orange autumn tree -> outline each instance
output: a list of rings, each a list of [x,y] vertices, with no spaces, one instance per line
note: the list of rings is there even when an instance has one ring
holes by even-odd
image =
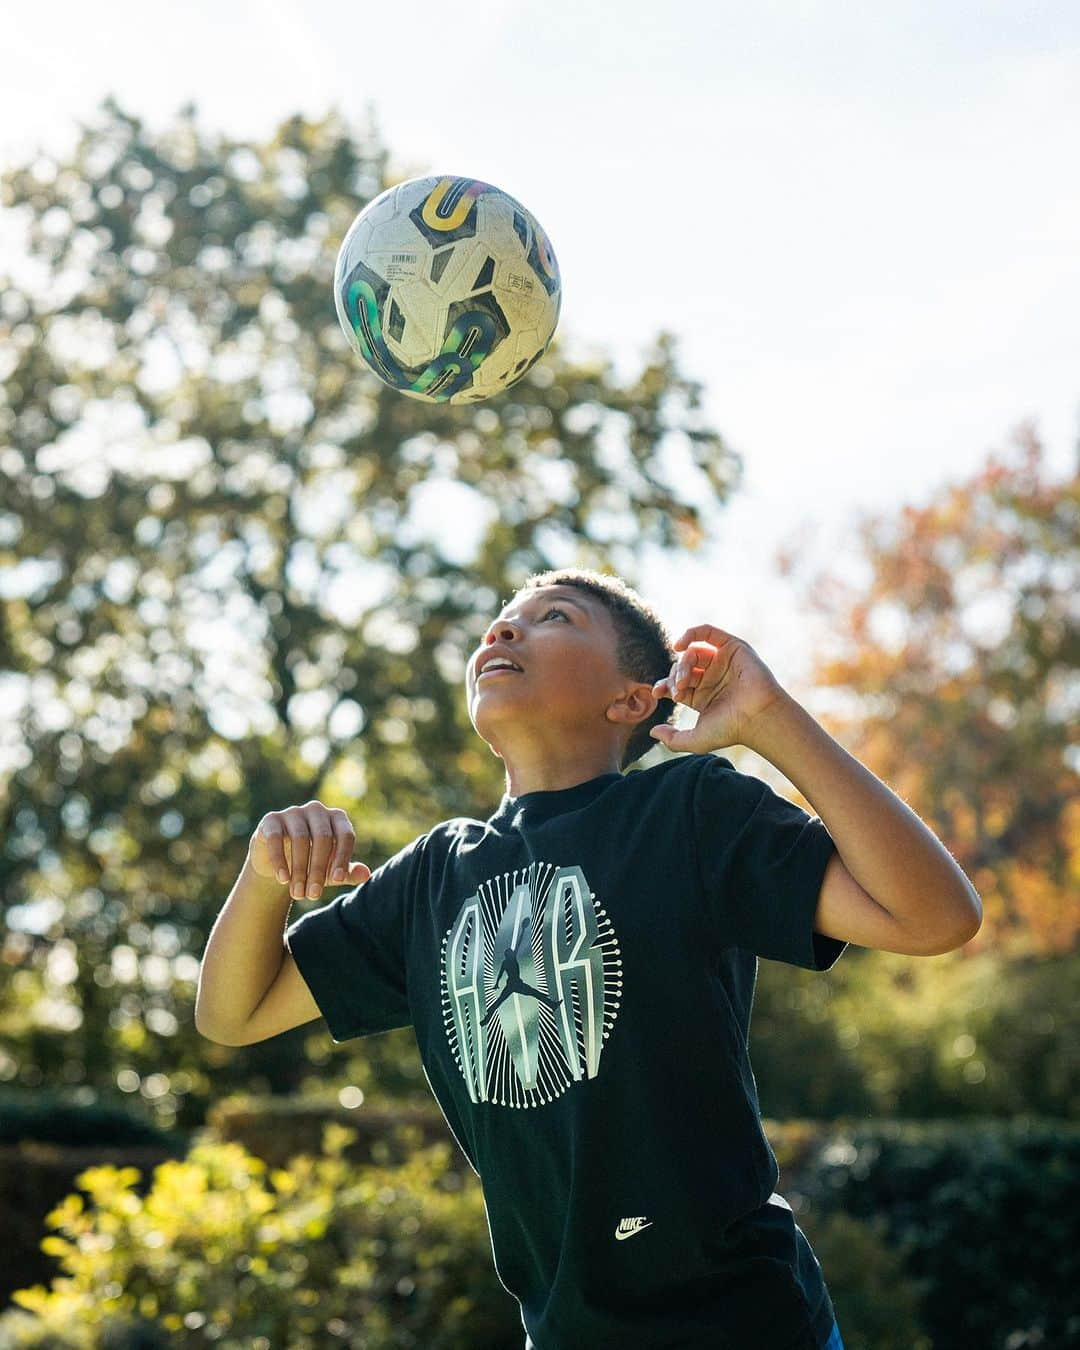
[[[926,507],[904,506],[897,516],[860,516],[856,533],[872,579],[858,588],[826,572],[811,580],[806,599],[826,619],[833,648],[814,666],[813,685],[835,689],[852,713],[820,717],[833,735],[898,793],[938,833],[978,889],[984,904],[984,927],[965,951],[993,946],[1011,955],[1049,955],[1074,949],[1080,929],[1080,820],[1078,710],[1080,640],[1080,473],[1050,481],[1034,425],[1026,421],[1013,433],[1020,455],[1011,463],[993,456],[969,481],[946,485]],[[782,574],[792,572],[798,549],[786,548],[776,556]]]

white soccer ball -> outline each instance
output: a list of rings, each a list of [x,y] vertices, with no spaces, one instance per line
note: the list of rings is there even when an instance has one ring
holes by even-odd
[[[532,214],[514,198],[488,183],[464,177],[428,176],[400,182],[373,199],[355,218],[339,249],[333,289],[338,317],[353,350],[378,377],[410,398],[457,404],[487,399],[513,386],[544,353],[553,335],[561,307],[561,277],[550,241]]]

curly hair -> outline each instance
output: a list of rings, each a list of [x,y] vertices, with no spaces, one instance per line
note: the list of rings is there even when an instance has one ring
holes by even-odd
[[[570,567],[535,573],[526,578],[517,593],[543,586],[559,584],[574,587],[590,594],[602,603],[611,615],[617,635],[616,662],[620,674],[651,684],[667,676],[675,656],[668,633],[659,617],[641,596],[616,575],[583,568]],[[671,698],[660,698],[656,708],[646,719],[634,726],[623,750],[620,767],[622,771],[658,744],[649,734],[652,727],[671,721],[675,706]]]

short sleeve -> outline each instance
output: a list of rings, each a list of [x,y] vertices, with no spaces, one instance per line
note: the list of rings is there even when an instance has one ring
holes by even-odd
[[[325,1020],[335,1043],[413,1024],[407,990],[406,971],[406,921],[415,885],[422,836],[378,867],[368,880],[325,905],[301,916],[285,929],[285,941]]]
[[[729,760],[717,755],[704,755],[694,794],[694,837],[705,907],[707,929],[719,947],[736,947],[766,958],[817,971],[829,970],[848,944],[813,931],[813,924],[826,866],[836,846],[824,823],[774,791],[764,780],[739,772]]]

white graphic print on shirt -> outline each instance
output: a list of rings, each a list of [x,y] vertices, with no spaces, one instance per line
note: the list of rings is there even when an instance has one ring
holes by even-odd
[[[451,1049],[472,1099],[516,1107],[536,1106],[559,1097],[573,1081],[597,1075],[604,1040],[616,1020],[622,991],[622,962],[614,928],[579,867],[534,862],[529,868],[486,881],[464,903],[443,939],[441,965],[443,1016]]]

